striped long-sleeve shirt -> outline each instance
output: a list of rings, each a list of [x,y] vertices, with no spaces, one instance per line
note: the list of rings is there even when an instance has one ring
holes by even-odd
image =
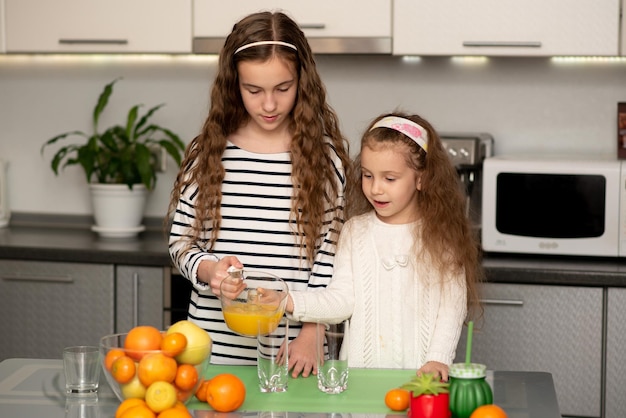
[[[332,278],[336,239],[331,233],[332,221],[338,214],[342,225],[345,181],[344,171],[341,162],[332,146],[328,144],[328,152],[335,166],[339,195],[333,206],[327,208],[321,240],[321,246],[316,253],[313,267],[307,262],[290,222],[291,201],[293,192],[290,153],[261,154],[248,152],[235,146],[229,142],[222,158],[226,173],[222,186],[221,216],[222,223],[213,251],[209,252],[205,246],[206,241],[196,242],[191,248],[186,250],[195,216],[194,201],[197,195],[197,185],[191,185],[184,190],[177,205],[169,240],[169,249],[172,260],[181,273],[193,283],[189,312],[189,319],[209,332],[213,341],[212,364],[256,364],[256,340],[234,334],[224,323],[220,302],[213,294],[208,285],[197,280],[197,271],[200,261],[207,259],[216,261],[220,258],[229,255],[236,255],[246,268],[264,271],[277,275],[286,281],[291,290],[313,290],[325,287]],[[291,322],[289,326],[290,338],[295,338],[301,329],[301,323]],[[210,235],[210,225],[205,230],[207,240]]]

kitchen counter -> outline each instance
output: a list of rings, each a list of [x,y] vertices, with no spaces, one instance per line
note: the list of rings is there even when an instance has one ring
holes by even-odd
[[[135,238],[118,239],[102,238],[83,224],[77,224],[70,221],[62,222],[59,227],[43,223],[39,224],[28,222],[0,229],[0,259],[49,261],[154,266],[170,266],[171,261],[168,252],[167,237],[163,228],[156,222]]]
[[[288,391],[283,393],[260,393],[256,388],[256,372],[254,366],[228,366],[228,371],[241,377],[249,391],[246,401],[238,411],[228,415],[234,418],[249,416],[257,411],[267,412],[274,416],[273,411],[280,411],[280,416],[290,416],[320,418],[320,412],[335,416],[339,415],[376,417],[407,416],[403,413],[393,414],[384,407],[384,394],[389,386],[394,387],[405,382],[405,375],[413,375],[412,370],[352,369],[348,390],[339,395],[327,395],[317,391],[315,377],[292,379]],[[44,417],[50,418],[65,417],[66,408],[79,407],[97,409],[102,417],[113,417],[118,402],[102,375],[97,399],[81,401],[72,398],[66,399],[64,392],[64,379],[61,360],[23,359],[9,359],[0,363],[0,414],[3,418]],[[560,418],[552,376],[544,372],[514,372],[488,371],[487,380],[493,388],[494,402],[502,407],[510,417],[543,418]],[[195,418],[215,416],[205,403],[192,402],[188,405]],[[224,366],[211,366],[205,378],[220,372]],[[372,412],[363,412],[363,403],[373,405],[365,410]],[[383,374],[387,375],[386,380],[375,379]],[[360,411],[346,412],[355,406]]]
[[[153,266],[170,266],[166,234],[159,220],[155,220],[146,230],[133,239],[102,239],[84,224],[75,224],[70,221],[58,222],[53,226],[45,223],[39,224],[21,221],[6,228],[0,228],[0,259],[33,260],[46,261],[123,264]],[[497,283],[538,284],[575,286],[626,287],[626,259],[607,258],[561,257],[522,255],[485,254],[483,261],[487,281]]]

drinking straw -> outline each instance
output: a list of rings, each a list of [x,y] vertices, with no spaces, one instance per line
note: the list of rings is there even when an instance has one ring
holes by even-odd
[[[472,346],[473,326],[473,321],[469,321],[468,326],[467,339],[466,352],[466,356],[465,363],[470,365],[471,361],[471,350]]]

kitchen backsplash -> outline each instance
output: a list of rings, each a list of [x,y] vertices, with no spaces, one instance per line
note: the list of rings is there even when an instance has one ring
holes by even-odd
[[[547,58],[494,58],[460,63],[447,58],[406,59],[388,56],[317,56],[318,67],[328,90],[329,100],[339,115],[344,132],[352,144],[352,153],[356,153],[360,136],[367,123],[377,115],[397,108],[421,114],[443,132],[489,132],[495,138],[494,154],[536,152],[615,153],[616,103],[626,100],[626,62],[599,62],[579,63],[555,62]],[[0,56],[0,158],[9,161],[9,201],[13,212],[85,215],[91,212],[85,177],[79,169],[72,167],[55,177],[49,167],[49,153],[41,157],[40,148],[44,141],[56,134],[75,129],[90,130],[93,105],[104,84],[121,76],[102,122],[105,127],[110,120],[118,120],[132,104],[141,103],[150,106],[161,103],[167,104],[155,117],[155,122],[169,127],[188,142],[199,131],[207,111],[209,91],[215,73],[216,59],[209,57],[126,57],[86,56],[54,58],[43,56]],[[165,214],[175,173],[172,161],[168,161],[168,171],[159,176],[157,187],[149,199],[146,215],[158,217]]]

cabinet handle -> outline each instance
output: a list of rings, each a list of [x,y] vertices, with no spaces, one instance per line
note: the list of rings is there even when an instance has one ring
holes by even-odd
[[[91,45],[127,45],[129,40],[123,39],[59,39],[59,44],[68,44]]]
[[[519,306],[523,306],[524,303],[523,300],[519,300],[497,299],[480,299],[480,302],[486,305],[500,305]]]
[[[138,292],[139,282],[138,273],[134,272],[136,273],[133,273],[133,327],[139,326],[138,325]]]
[[[541,48],[541,42],[528,41],[528,42],[513,42],[488,41],[465,41],[461,44],[465,47],[500,47],[504,48],[509,47],[532,48]]]
[[[8,281],[19,281],[40,282],[63,283],[72,283],[75,281],[71,277],[67,276],[3,276],[1,280]]]
[[[326,27],[327,26],[323,23],[311,23],[307,24],[301,24],[298,26],[302,29],[325,29]]]

